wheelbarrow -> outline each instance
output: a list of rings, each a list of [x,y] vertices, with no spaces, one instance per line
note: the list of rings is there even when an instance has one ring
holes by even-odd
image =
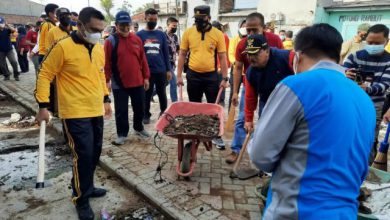
[[[223,90],[223,87],[220,88],[218,94],[215,104],[207,103],[187,102],[183,101],[182,86],[179,86],[179,102],[172,103],[165,111],[161,116],[156,123],[155,127],[158,132],[164,133],[164,128],[170,124],[169,118],[174,118],[180,115],[184,116],[188,116],[200,114],[207,115],[217,115],[220,122],[219,131],[218,135],[214,136],[203,136],[188,134],[170,134],[166,135],[178,140],[178,162],[176,167],[176,171],[178,175],[184,177],[188,177],[192,175],[197,159],[197,151],[200,144],[202,142],[207,151],[211,151],[212,147],[212,139],[223,135],[224,131],[224,111],[222,107],[218,103]],[[191,141],[184,145],[185,140]]]

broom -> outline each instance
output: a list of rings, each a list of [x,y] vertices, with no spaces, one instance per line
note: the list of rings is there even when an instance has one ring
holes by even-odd
[[[380,147],[377,154],[375,159],[372,165],[372,167],[385,171],[387,171],[387,155],[389,147],[389,145],[388,140],[390,131],[390,127],[388,124],[384,140],[380,143]]]
[[[229,111],[228,118],[226,123],[225,130],[228,132],[232,132],[234,131],[234,127],[235,123],[234,122],[236,112],[236,108],[232,103]]]

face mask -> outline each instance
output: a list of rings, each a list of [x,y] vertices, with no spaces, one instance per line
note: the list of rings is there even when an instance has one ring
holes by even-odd
[[[382,54],[384,51],[385,45],[365,45],[364,48],[368,53],[370,55],[375,55]]]
[[[298,72],[298,66],[299,58],[299,54],[300,53],[296,52],[294,57],[293,64],[293,70],[296,75]]]
[[[239,29],[238,32],[238,33],[241,38],[246,36],[247,35],[247,31],[246,28],[243,27]]]
[[[148,21],[147,23],[147,27],[150,29],[154,29],[156,27],[157,23],[156,21]]]
[[[177,29],[178,28],[171,28],[171,32],[170,30],[171,33],[176,33]]]
[[[94,44],[98,43],[102,36],[100,32],[95,33],[91,33],[86,30],[84,25],[83,25],[85,30],[84,31],[84,35],[85,35],[84,39],[88,42],[92,44]]]
[[[202,30],[206,27],[208,22],[206,21],[202,18],[196,18],[195,21],[196,26],[198,31]]]
[[[71,26],[77,26],[77,22],[75,21],[71,21],[70,25],[71,23]]]
[[[284,35],[280,35],[280,38],[282,41],[285,40],[286,36]]]
[[[60,17],[60,21],[59,19],[61,25],[65,27],[69,26],[71,23],[71,18],[67,16]]]

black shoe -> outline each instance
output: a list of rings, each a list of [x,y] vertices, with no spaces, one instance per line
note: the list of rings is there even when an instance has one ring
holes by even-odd
[[[16,81],[20,81],[19,76],[15,76],[14,78]]]
[[[143,120],[143,124],[150,124],[150,118],[144,118]]]
[[[102,197],[106,195],[107,191],[106,189],[100,188],[94,188],[93,191],[90,196],[92,198]]]
[[[6,81],[10,80],[10,76],[5,76],[4,79],[4,81]]]
[[[81,203],[76,205],[76,209],[78,214],[79,219],[82,220],[93,220],[94,218],[94,214],[92,209],[88,201]]]

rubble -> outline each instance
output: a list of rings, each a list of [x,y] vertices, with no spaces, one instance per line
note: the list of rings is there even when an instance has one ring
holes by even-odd
[[[12,113],[9,119],[6,120],[0,123],[3,125],[8,126],[16,128],[24,128],[33,126],[36,124],[36,120],[34,116],[31,116],[23,117],[18,113]]]
[[[214,137],[218,136],[220,128],[219,129],[220,123],[218,115],[207,115],[200,114],[187,116],[180,115],[173,118],[167,115],[165,116],[171,123],[164,128],[164,135],[176,135],[180,134],[195,135],[205,137]]]

